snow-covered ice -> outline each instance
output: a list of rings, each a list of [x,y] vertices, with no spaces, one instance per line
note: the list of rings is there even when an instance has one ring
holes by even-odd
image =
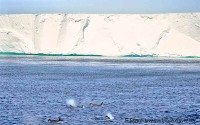
[[[179,14],[27,14],[5,15],[0,15],[0,52],[32,53],[35,54],[41,53],[48,54],[95,54],[107,56],[135,55],[147,55],[170,56],[200,56],[200,13],[183,13]]]

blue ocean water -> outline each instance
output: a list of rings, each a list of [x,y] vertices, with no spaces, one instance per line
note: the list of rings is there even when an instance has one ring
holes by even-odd
[[[0,57],[0,125],[48,125],[48,119],[56,119],[60,117],[64,120],[63,124],[78,125],[91,125],[95,124],[104,125],[128,125],[134,123],[130,119],[144,120],[136,124],[158,125],[165,124],[167,125],[172,124],[193,124],[197,125],[200,124],[200,59],[178,59],[156,58],[131,58],[125,57],[121,58],[101,57],[78,57],[46,56],[15,56],[1,56]],[[190,121],[165,123],[145,123],[145,119],[147,120],[156,119],[158,120],[165,119],[191,120]],[[67,99],[74,99],[78,105],[83,105],[87,108],[68,108],[66,103]],[[105,120],[105,114],[110,113],[115,117],[112,122]],[[103,107],[88,107],[89,103],[100,103],[104,103]],[[130,120],[127,123],[126,119]]]

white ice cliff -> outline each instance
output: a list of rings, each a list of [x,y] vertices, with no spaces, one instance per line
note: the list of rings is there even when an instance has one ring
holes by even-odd
[[[200,56],[200,13],[189,13],[185,14],[180,14],[109,14],[99,14],[101,15],[94,14],[27,14],[5,15],[0,15],[0,52],[32,53],[35,54],[39,53],[50,54],[93,54],[109,56],[116,56],[136,54],[141,55],[175,56]]]

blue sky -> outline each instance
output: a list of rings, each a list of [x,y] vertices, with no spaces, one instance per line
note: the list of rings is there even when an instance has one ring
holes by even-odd
[[[186,12],[200,12],[200,0],[0,0],[0,12],[1,14],[14,13],[167,13]]]

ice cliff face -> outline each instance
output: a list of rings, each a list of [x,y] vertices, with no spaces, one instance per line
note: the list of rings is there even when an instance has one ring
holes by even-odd
[[[36,15],[32,14],[8,15],[0,15],[0,52],[34,53],[55,54],[96,54],[108,56],[115,56],[135,54],[140,55],[152,55],[152,54],[160,56],[200,56],[200,13],[195,13],[191,14],[151,14],[153,15],[146,14],[142,15],[132,14],[128,15],[112,14],[114,15],[107,14],[103,15],[89,14],[40,14]]]

